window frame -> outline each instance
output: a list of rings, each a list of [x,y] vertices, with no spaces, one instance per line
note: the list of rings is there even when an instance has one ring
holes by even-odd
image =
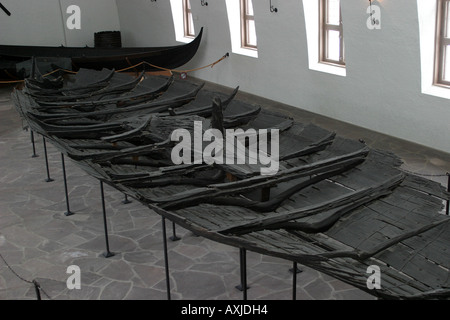
[[[257,45],[258,44],[254,45],[249,42],[250,37],[249,24],[250,21],[256,22],[255,21],[254,15],[252,15],[248,14],[248,2],[253,0],[240,0],[241,25],[241,47],[246,49],[257,50]],[[256,37],[256,29],[255,31],[255,39]]]
[[[195,30],[191,30],[191,22],[193,27],[193,25],[194,25],[192,12],[192,8],[190,4],[189,0],[183,0],[183,4],[184,32],[184,37],[189,38],[195,38]]]
[[[320,26],[319,31],[319,59],[321,63],[331,64],[340,67],[346,67],[345,59],[345,55],[344,34],[342,17],[341,4],[339,7],[339,15],[340,25],[327,24],[328,8],[328,0],[320,0],[319,11],[319,22]],[[339,36],[340,44],[339,60],[334,60],[327,58],[328,48],[328,31],[339,31]]]
[[[445,56],[447,48],[445,47],[450,46],[450,37],[446,37],[446,30],[448,27],[450,16],[450,0],[439,0],[437,3],[436,34],[435,62],[434,79],[434,85],[450,88],[450,81],[444,80],[444,71],[446,63],[450,63],[450,61],[446,61]]]

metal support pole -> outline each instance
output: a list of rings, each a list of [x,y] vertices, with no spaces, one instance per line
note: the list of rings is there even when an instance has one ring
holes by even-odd
[[[446,215],[449,216],[450,206],[450,202],[448,199],[446,202]],[[448,177],[447,191],[450,192],[450,173],[448,172],[446,173]]]
[[[33,281],[34,286],[37,298],[38,301],[42,300],[41,297],[39,286],[39,284],[35,281]]]
[[[177,241],[181,240],[181,238],[176,235],[176,226],[174,222],[172,222],[173,231],[173,235],[170,238],[170,240],[174,242]]]
[[[100,180],[101,197],[102,203],[103,217],[104,227],[106,246],[106,252],[102,255],[106,258],[108,258],[114,256],[115,254],[110,251],[109,245],[109,241],[107,225],[106,211],[105,202],[104,191],[103,182],[101,181]]]
[[[304,272],[302,271],[304,270],[299,269],[297,265],[296,263],[295,266],[297,266],[295,269],[293,268],[289,269],[289,273],[290,272],[294,273],[294,270],[295,270],[296,275],[297,274]]]
[[[294,300],[294,302],[297,298],[297,272],[293,272],[293,287],[292,300]],[[293,270],[298,270],[297,263],[298,262],[294,262],[293,265]]]
[[[163,238],[164,250],[165,268],[166,280],[167,296],[167,300],[171,300],[170,278],[169,266],[168,261],[168,252],[167,241],[165,217],[162,217],[162,224]]]
[[[30,129],[31,135],[31,139],[33,151],[32,158],[35,158],[39,156],[36,154],[36,150],[34,136],[34,132],[31,130]]]
[[[243,300],[247,300],[247,291],[249,288],[247,285],[247,275],[246,256],[246,249],[242,248],[240,250],[240,264],[241,284],[235,287],[237,288],[237,289],[243,292]]]
[[[37,68],[36,64],[37,62],[35,56],[32,56],[32,60],[31,71],[30,78],[35,79],[36,79],[36,68]]]
[[[66,203],[67,210],[64,214],[67,216],[70,216],[74,214],[74,213],[70,211],[69,199],[67,183],[67,179],[65,166],[64,155],[65,154],[61,153],[61,159],[62,163],[63,175],[65,189]]]
[[[47,175],[46,182],[51,182],[55,180],[50,177],[50,176],[48,160],[48,156],[47,152],[46,141],[45,137],[43,135],[43,142],[45,157],[46,169]]]
[[[2,4],[0,2],[0,8],[9,16],[11,16],[11,12]]]
[[[124,204],[128,204],[132,202],[132,201],[129,200],[127,194],[125,194],[125,199],[121,202]]]

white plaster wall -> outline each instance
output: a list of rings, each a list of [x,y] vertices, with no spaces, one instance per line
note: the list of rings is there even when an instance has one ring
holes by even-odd
[[[115,0],[37,0],[33,1],[25,0],[1,0],[2,4],[12,13],[9,17],[0,10],[0,44],[11,45],[31,45],[54,46],[64,45],[69,46],[94,46],[94,32],[105,31],[120,30],[119,18]],[[69,30],[66,26],[66,20],[71,15],[66,13],[67,7],[71,5],[78,5],[81,10],[81,30]]]
[[[360,0],[342,0],[347,64],[347,77],[340,77],[309,70],[303,7],[300,0],[273,1],[279,13],[270,13],[267,2],[255,0],[254,4],[258,38],[259,59],[233,54],[229,59],[211,69],[196,72],[191,75],[231,87],[240,85],[242,90],[384,133],[442,150],[450,152],[449,126],[450,112],[450,101],[422,94],[420,84],[421,77],[418,15],[416,3],[410,0],[384,0],[378,3],[382,9],[382,30],[368,30],[366,26],[367,14],[367,2]],[[169,3],[155,3],[138,0],[132,3],[124,0],[117,0],[122,31],[128,35],[134,35],[127,45],[160,45],[173,44],[174,34]],[[200,1],[192,1],[196,31],[202,26],[206,28],[202,45],[198,54],[187,67],[201,66],[210,63],[231,50],[228,23],[225,1],[209,1],[209,7],[200,7]],[[148,32],[142,33],[144,24],[148,26]]]
[[[57,0],[25,1],[27,0],[1,0],[2,4],[11,12],[11,16],[7,16],[3,11],[0,11],[0,44],[7,45],[59,45],[64,44],[64,35],[62,26],[61,11]]]
[[[347,77],[342,77],[315,71],[309,70],[304,12],[301,0],[272,0],[273,5],[278,8],[278,13],[270,13],[268,1],[254,0],[255,16],[257,30],[259,59],[233,54],[228,59],[211,69],[194,72],[193,76],[231,87],[240,85],[242,90],[304,109],[437,149],[450,153],[450,100],[421,94],[421,70],[417,2],[410,0],[385,0],[373,2],[381,6],[382,30],[370,30],[366,27],[368,0],[342,0],[347,68]],[[161,45],[172,44],[175,38],[171,16],[169,1],[152,2],[141,0],[129,1],[117,0],[122,31],[127,35],[127,45]],[[198,54],[186,67],[195,67],[209,64],[231,50],[231,46],[225,0],[210,0],[207,7],[200,6],[200,1],[192,1],[196,31],[205,26],[204,40]]]
[[[122,36],[123,46],[163,46],[180,44],[175,41],[175,31],[172,17],[170,0],[159,0],[155,2],[148,0],[116,0],[118,10],[119,14],[120,22],[125,24],[126,28],[122,28]]]
[[[81,29],[79,30],[74,29],[72,30],[65,28],[67,42],[67,46],[94,46],[94,33],[104,31],[120,31],[120,25],[117,7],[115,0],[61,0],[62,12],[65,21],[71,15],[66,13],[67,6],[76,5],[80,7],[81,11]]]

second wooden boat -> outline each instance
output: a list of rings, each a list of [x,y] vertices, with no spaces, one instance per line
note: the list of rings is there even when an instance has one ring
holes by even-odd
[[[15,69],[15,64],[36,57],[48,57],[71,58],[75,72],[81,68],[86,68],[100,70],[104,68],[120,70],[144,62],[149,63],[139,68],[149,71],[158,69],[149,65],[170,69],[175,69],[189,62],[195,55],[200,45],[204,28],[202,28],[196,38],[189,43],[180,45],[161,47],[138,47],[116,48],[71,47],[14,46],[12,45],[0,45],[0,60],[3,61],[0,65],[5,66],[4,74],[19,77]]]

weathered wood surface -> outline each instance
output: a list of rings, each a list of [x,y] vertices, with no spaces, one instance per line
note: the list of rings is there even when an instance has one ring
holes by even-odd
[[[137,85],[143,80],[145,72],[143,72],[136,78],[129,79],[128,75],[124,75],[119,73],[114,73],[113,77],[109,81],[107,86],[96,91],[84,93],[70,92],[65,92],[60,96],[53,96],[43,95],[39,94],[39,91],[31,94],[38,104],[45,104],[45,102],[58,102],[62,104],[69,103],[67,104],[73,103],[80,100],[84,102],[88,100],[93,101],[100,101],[106,97],[114,95],[115,96],[125,92],[137,90]]]
[[[48,89],[40,87],[38,82],[34,81],[31,79],[25,79],[26,86],[29,90],[27,91],[32,95],[37,94],[43,96],[55,96],[62,95],[68,93],[73,93],[94,92],[101,89],[106,87],[109,83],[111,79],[115,76],[115,71],[113,70],[104,69],[94,74],[87,69],[80,69],[76,77],[70,78],[74,81],[68,81],[64,87],[57,89]]]
[[[172,85],[155,100],[140,106],[107,108],[89,112],[77,111],[66,114],[41,110],[37,119],[38,103],[31,97],[19,92],[12,94],[18,111],[34,130],[47,136],[61,151],[66,153],[90,174],[137,199],[155,211],[199,235],[227,244],[298,262],[351,284],[378,297],[395,299],[450,298],[450,231],[449,217],[442,215],[443,203],[450,195],[442,185],[401,171],[401,160],[392,153],[371,149],[360,142],[341,138],[335,134],[311,124],[301,124],[287,117],[234,99],[237,89],[228,96],[215,94],[195,86],[195,95],[186,100],[180,99],[180,92],[192,93],[193,84],[179,82],[171,94]],[[169,140],[172,130],[183,128],[192,133],[194,121],[202,121],[205,130],[211,127],[223,131],[228,128],[280,130],[279,150],[280,156],[279,172],[271,176],[260,176],[261,164],[187,164],[175,166],[170,157],[174,142]],[[376,265],[381,268],[382,284],[380,290],[368,290],[366,267]],[[91,93],[79,83],[75,87],[80,89],[80,99],[108,89],[107,85],[101,90],[94,84]],[[111,77],[124,83],[131,83],[130,79]],[[48,94],[42,99],[51,102],[52,96]],[[244,148],[253,147],[249,141]],[[104,71],[98,79],[108,75]],[[99,103],[97,109],[107,104]]]

